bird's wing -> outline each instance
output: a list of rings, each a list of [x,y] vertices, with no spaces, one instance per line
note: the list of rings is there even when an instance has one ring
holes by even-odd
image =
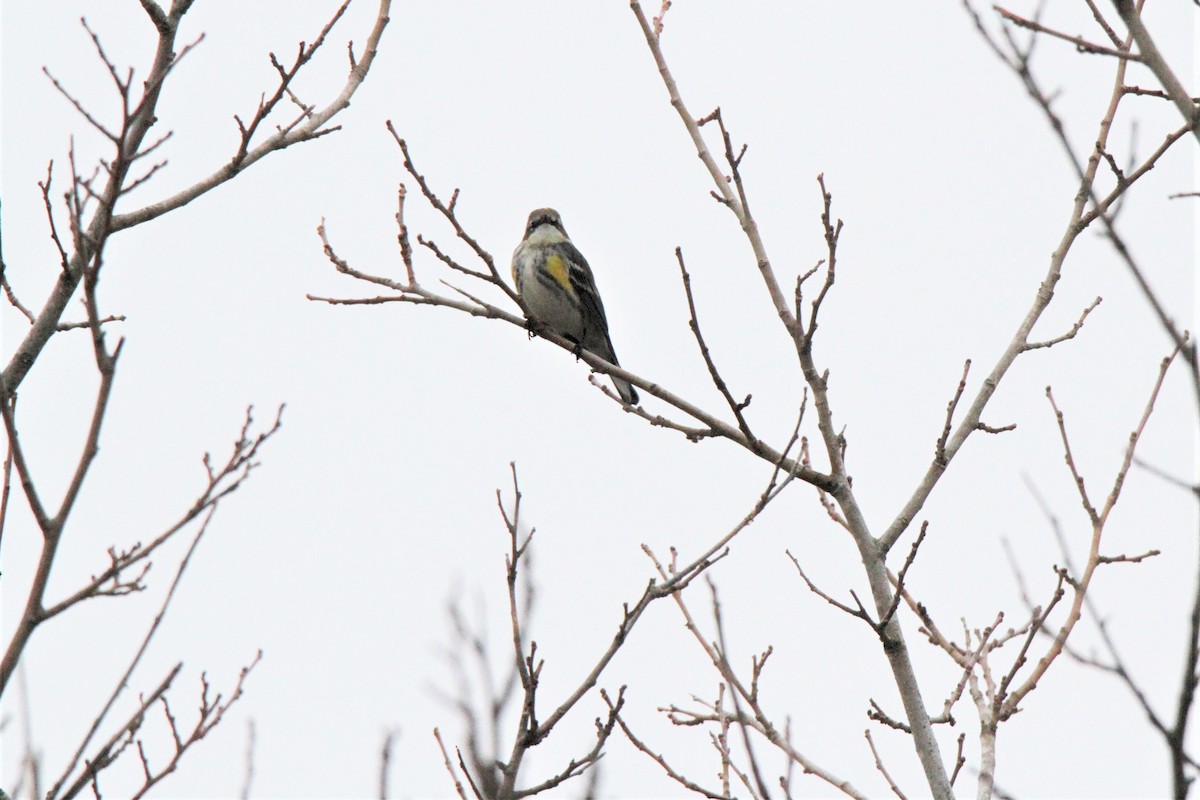
[[[569,240],[556,245],[570,264],[573,280],[581,305],[586,326],[582,338],[583,345],[610,362],[616,363],[616,358],[609,334],[605,312],[592,272],[585,258]]]

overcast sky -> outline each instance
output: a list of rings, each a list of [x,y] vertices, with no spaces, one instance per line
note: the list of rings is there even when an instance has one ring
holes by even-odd
[[[182,723],[193,719],[201,672],[223,693],[262,648],[243,700],[161,787],[160,797],[231,797],[243,786],[249,720],[255,727],[253,797],[367,797],[375,792],[383,734],[394,728],[393,796],[446,797],[453,793],[430,731],[462,743],[460,720],[438,691],[454,693],[446,602],[456,599],[487,628],[498,672],[510,659],[503,563],[508,544],[495,493],[511,501],[510,461],[517,464],[539,598],[531,629],[545,660],[541,703],[548,709],[580,682],[654,572],[640,545],[691,561],[745,516],[769,478],[770,466],[720,439],[695,444],[623,411],[587,381],[587,365],[512,326],[441,309],[396,304],[335,308],[305,300],[306,293],[359,298],[376,292],[332,270],[315,232],[322,218],[338,254],[363,272],[402,277],[394,218],[398,182],[409,182],[408,225],[467,263],[477,264],[407,178],[386,119],[406,138],[418,168],[445,198],[459,187],[458,216],[505,272],[530,209],[553,205],[594,270],[623,366],[728,419],[693,341],[673,248],[683,248],[709,346],[761,438],[782,447],[795,421],[803,380],[733,215],[718,204],[626,3],[396,3],[373,70],[334,134],[270,157],[226,185],[109,243],[100,295],[102,312],[127,316],[108,335],[126,337],[99,456],[67,533],[49,594],[60,599],[107,565],[106,548],[151,539],[189,506],[203,485],[202,453],[226,454],[250,403],[261,426],[285,402],[284,425],[246,485],[222,505],[189,568],[165,624],[130,685],[143,692],[183,660],[171,703]],[[1078,183],[1042,114],[990,51],[959,4],[725,3],[678,0],[668,16],[662,47],[693,114],[720,108],[736,142],[750,144],[743,165],[751,206],[784,287],[825,255],[816,176],[822,172],[844,224],[837,282],[826,302],[816,346],[858,497],[874,533],[887,527],[926,470],[965,358],[974,393],[1024,317],[1064,230]],[[1078,241],[1035,339],[1064,334],[1097,294],[1104,298],[1075,341],[1020,357],[983,417],[1014,432],[971,439],[920,515],[930,530],[909,582],[948,634],[1027,616],[1001,541],[1009,541],[1037,603],[1048,599],[1061,555],[1025,479],[1037,485],[1080,559],[1090,535],[1044,392],[1052,384],[1092,498],[1105,496],[1169,343],[1098,230]],[[899,716],[897,692],[874,634],[807,591],[784,552],[790,549],[821,588],[843,600],[867,590],[853,541],[824,514],[811,487],[794,484],[708,573],[720,588],[736,665],[773,644],[763,701],[780,725],[790,714],[798,749],[874,797],[888,792],[863,738],[869,698]],[[154,33],[137,2],[3,4],[3,248],[11,282],[25,304],[39,309],[58,269],[37,184],[53,158],[55,199],[66,185],[69,142],[86,169],[108,151],[41,72],[44,65],[104,121],[119,108],[79,18],[85,15],[112,59],[144,78]],[[128,211],[191,184],[228,161],[261,93],[274,89],[268,51],[286,60],[329,19],[333,2],[196,3],[180,39],[205,38],[170,77],[158,113],[168,167],[122,202]],[[1165,751],[1128,694],[1115,681],[1062,659],[1000,732],[997,783],[1016,798],[1162,796],[1169,788]],[[1092,593],[1149,697],[1168,715],[1178,680],[1196,559],[1195,507],[1186,494],[1135,468],[1105,534],[1106,553],[1164,552],[1147,563],[1102,568]],[[48,779],[57,776],[150,623],[186,541],[157,557],[144,595],[91,601],[38,630],[23,660],[34,738]],[[698,780],[711,784],[719,763],[702,731],[673,729],[655,708],[716,696],[717,677],[668,600],[653,606],[599,683],[611,692],[628,683],[628,718],[637,733]],[[1194,140],[1182,140],[1131,193],[1119,223],[1172,315],[1194,328],[1196,202],[1166,196],[1195,189]],[[97,381],[85,332],[57,335],[20,389],[19,415],[33,470],[52,498],[62,491],[81,448]],[[1047,40],[1034,63],[1077,147],[1089,145],[1108,98],[1113,64]],[[1168,380],[1138,455],[1187,480],[1195,473],[1195,409],[1181,367]],[[296,88],[304,101],[324,106],[345,80],[347,39],[360,51],[377,9],[357,0]],[[39,537],[16,487],[1,556],[5,642],[23,607]],[[602,797],[684,797],[655,764],[614,735],[603,763]],[[1181,122],[1166,102],[1131,97],[1114,127],[1116,157],[1147,153]],[[586,750],[602,701],[591,694],[526,767],[532,783]],[[1151,0],[1147,20],[1182,76],[1193,76],[1191,6]],[[936,713],[959,672],[902,618],[929,706]],[[877,726],[872,732],[892,774],[912,797],[925,787],[907,737]],[[977,715],[965,699],[939,741],[948,760],[959,732],[968,734],[962,795],[974,793]],[[24,743],[16,691],[4,695],[3,786],[13,785]],[[471,286],[418,248],[417,279]],[[101,783],[115,798],[140,779],[133,756]],[[1056,24],[1094,37],[1089,17],[1053,3]],[[5,303],[4,362],[28,325]],[[798,776],[796,796],[830,796],[826,785]],[[167,756],[165,733],[147,727],[152,759]],[[686,597],[707,621],[706,589],[697,582]],[[1085,653],[1098,643],[1090,621],[1072,639]],[[644,408],[679,420],[679,413],[645,395]]]

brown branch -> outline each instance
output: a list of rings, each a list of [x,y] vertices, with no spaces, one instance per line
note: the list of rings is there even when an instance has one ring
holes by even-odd
[[[91,114],[81,102],[68,91],[65,86],[44,66],[41,71],[50,80],[54,87],[75,109],[91,126],[112,143],[119,146],[121,141],[120,136],[109,129]],[[111,72],[112,65],[108,64]]]
[[[499,274],[493,258],[463,227],[457,217],[455,207],[459,193],[455,190],[449,207],[443,203],[429,186],[424,176],[419,173],[412,161],[406,141],[399,136],[389,119],[385,124],[402,152],[404,167],[415,180],[429,203],[444,216],[451,225],[459,239],[465,243],[488,268],[488,276],[479,276],[483,279],[502,289],[514,303],[523,308],[522,304],[514,289],[507,284]]]
[[[460,800],[468,800],[463,786],[457,775],[451,762],[447,751],[439,730],[435,726],[433,733],[443,757],[445,767],[447,772],[450,776],[454,783],[456,792]],[[475,797],[479,797],[478,791]]]
[[[249,665],[242,668],[234,688],[228,699],[222,702],[222,695],[218,694],[215,698],[209,699],[209,686],[206,675],[202,673],[201,678],[202,691],[198,718],[195,724],[185,737],[179,736],[174,720],[170,715],[165,694],[161,699],[177,744],[176,751],[165,765],[156,771],[151,771],[145,759],[146,779],[142,787],[132,796],[132,800],[139,800],[164,778],[176,770],[180,761],[189,749],[200,741],[221,722],[228,711],[244,694],[244,682],[263,657],[261,649]],[[141,744],[140,739],[138,743],[140,750]]]
[[[1169,100],[1170,96],[1164,91],[1160,89],[1147,89],[1143,87],[1134,85],[1124,86],[1124,92],[1131,95],[1149,97],[1160,99]],[[1194,103],[1200,103],[1200,97],[1196,96],[1188,98]],[[1185,132],[1191,129],[1185,125]],[[1188,193],[1189,195],[1196,193]]]
[[[914,562],[917,552],[927,533],[928,521],[923,521],[917,537],[913,543],[909,553],[894,583],[895,591],[891,605],[886,613],[876,625],[876,631],[880,637],[884,637],[886,628],[896,613],[902,595],[902,591],[905,587],[905,580],[908,570]]]
[[[912,731],[910,726],[893,718],[885,712],[883,710],[874,699],[869,699],[870,708],[867,713],[867,717],[886,726],[902,732],[911,735]]]
[[[992,48],[1020,77],[1029,95],[1042,110],[1081,182],[1080,191],[1076,197],[1076,207],[1079,211],[1089,199],[1094,207],[1088,214],[1077,214],[1078,222],[1073,231],[1067,231],[1072,239],[1096,218],[1100,219],[1113,247],[1130,272],[1163,329],[1184,353],[1190,370],[1196,402],[1200,405],[1200,361],[1194,344],[1187,345],[1186,332],[1180,330],[1168,314],[1120,235],[1108,210],[1123,193],[1135,177],[1145,174],[1171,145],[1189,131],[1200,137],[1200,116],[1181,86],[1169,87],[1172,100],[1178,104],[1185,119],[1183,127],[1167,136],[1158,149],[1104,199],[1098,198],[1094,183],[1097,165],[1107,150],[1107,140],[1118,105],[1126,94],[1126,61],[1118,62],[1112,95],[1108,109],[1100,124],[1100,132],[1086,166],[1080,163],[1066,135],[1064,125],[1052,108],[1050,96],[1040,88],[1029,67],[1028,53],[1023,53],[1008,39],[1014,57],[1010,59],[988,35],[981,22],[968,5],[978,29]],[[1135,37],[1149,66],[1163,80],[1170,83],[1174,77],[1141,24],[1140,7],[1127,0],[1114,0],[1130,31],[1120,47],[1128,49]],[[1108,30],[1092,0],[1087,0],[1096,18]]]
[[[1136,164],[1136,137],[1131,143],[1127,166],[1123,170],[1116,165],[1110,154],[1106,153],[1106,157],[1113,161],[1111,168],[1116,178],[1115,185],[1109,197],[1109,201],[1114,201],[1118,195],[1129,188],[1133,182],[1154,168],[1159,158],[1170,148],[1173,143],[1186,134],[1188,128],[1184,127],[1178,130],[1167,134],[1158,148],[1139,165]],[[1108,205],[1100,205],[1093,211],[1107,212]],[[1111,218],[1115,221],[1118,210],[1114,202]],[[1125,94],[1135,94],[1126,90],[1131,87],[1125,86],[1121,88]]]
[[[1124,554],[1113,556],[1099,556],[1097,560],[1098,564],[1127,563],[1135,564],[1156,556],[1161,555],[1161,551],[1152,548],[1151,550],[1137,555],[1131,556]]]
[[[783,469],[802,481],[831,491],[835,483],[829,476],[796,462],[757,439],[748,440],[743,432],[661,386],[609,362],[587,350],[579,350],[576,343],[544,328],[538,328],[538,336],[568,352],[597,372],[621,378],[692,417],[707,427],[691,429],[660,416],[652,416],[630,407],[623,408],[645,419],[654,425],[681,431],[694,440],[717,436],[730,440],[773,464],[780,463]],[[338,272],[371,283],[393,289],[401,294],[366,298],[335,298],[310,294],[305,296],[311,301],[337,305],[371,305],[395,302],[447,307],[478,317],[501,320],[526,331],[529,323],[526,319],[466,294],[473,301],[469,304],[437,294],[417,284],[406,284],[357,270],[336,254],[326,238],[323,223],[318,229],[327,256]]]
[[[51,517],[35,489],[35,482],[19,439],[11,400],[12,390],[0,375],[0,410],[23,490],[43,537],[42,548],[24,609],[0,664],[0,695],[4,691],[31,635],[38,625],[47,618],[43,602],[62,533],[89,469],[98,452],[100,432],[110,396],[116,361],[121,349],[119,344],[116,351],[100,364],[101,378],[83,451],[57,510]]]
[[[856,599],[857,608],[853,608],[835,599],[822,590],[811,581],[801,567],[798,560],[788,549],[784,552],[792,562],[800,576],[810,591],[839,610],[853,617],[863,620],[873,627],[877,625],[852,591],[851,595]]]
[[[692,580],[721,557],[704,558],[684,569],[663,577],[661,582],[650,581],[636,605],[624,605],[622,619],[613,640],[578,686],[541,722],[537,717],[537,694],[543,661],[538,659],[536,642],[528,642],[524,623],[531,607],[528,595],[523,610],[518,600],[517,586],[522,564],[534,534],[532,529],[522,535],[521,496],[515,466],[512,465],[514,498],[511,512],[506,510],[498,491],[497,500],[510,543],[506,566],[514,670],[522,690],[520,718],[508,758],[504,760],[481,756],[475,742],[474,716],[463,700],[457,703],[467,719],[472,738],[471,752],[485,795],[523,797],[557,786],[569,779],[581,775],[600,758],[603,747],[617,722],[615,712],[604,722],[596,721],[597,739],[589,753],[571,760],[566,767],[538,785],[517,791],[515,787],[520,768],[529,749],[544,741],[567,714],[596,684],[604,669],[627,640],[634,626],[652,601],[683,590]],[[506,689],[492,704],[493,732],[508,693]],[[486,661],[482,643],[477,641],[472,647],[481,663]],[[455,623],[462,639],[468,638],[460,621]],[[463,766],[463,771],[476,787],[470,772]],[[489,675],[485,668],[485,681],[491,686]]]
[[[993,623],[981,631],[976,631],[978,643],[972,650],[970,646],[970,632],[966,633],[964,647],[953,647],[948,641],[939,644],[961,668],[962,673],[958,682],[943,704],[943,712],[932,720],[937,723],[956,724],[952,712],[974,674],[975,667],[981,663],[989,652],[1002,646],[1008,639],[1016,636],[1017,632],[1010,629],[1009,635],[996,640],[991,639],[1004,618],[1003,613],[999,611]]]
[[[1080,317],[1068,332],[1052,339],[1039,342],[1026,343],[1024,347],[1026,351],[1043,348],[1048,348],[1067,340],[1074,338],[1082,327],[1089,314],[1102,302],[1102,298],[1097,296],[1093,302],[1087,307],[1083,311]]]
[[[582,757],[572,758],[560,772],[537,784],[512,793],[512,798],[521,798],[533,796],[557,787],[568,780],[583,774],[590,769],[594,775],[596,765],[601,757],[603,748],[612,732],[614,726],[617,722],[619,713],[624,704],[624,695],[625,687],[621,687],[615,704],[600,690],[610,709],[607,720],[601,721],[598,717],[595,721],[596,740],[592,749]]]
[[[113,322],[122,322],[127,320],[126,315],[109,315],[102,318],[98,318],[94,323],[90,320],[66,323],[59,323],[56,328],[56,332],[61,332],[79,329],[91,329],[94,324],[105,324]]]
[[[143,723],[148,710],[163,698],[182,669],[183,663],[177,663],[155,690],[148,695],[139,699],[138,707],[107,741],[96,750],[91,759],[85,760],[83,775],[61,795],[57,794],[61,781],[65,779],[66,775],[52,788],[46,797],[68,798],[76,795],[90,783],[95,784],[98,774],[114,762],[130,744]]]
[[[123,690],[127,688],[131,675],[141,660],[164,618],[185,571],[216,510],[216,505],[212,506],[180,562],[173,579],[154,619],[137,650],[108,700],[93,721],[92,725],[49,794],[56,798],[76,768],[84,752]],[[176,753],[166,769],[156,777],[149,774],[142,793],[175,768],[179,758],[190,745],[202,738],[223,716],[223,709],[205,728],[207,713],[203,710],[207,707],[202,703],[201,717],[191,737],[185,744],[176,737]],[[86,761],[87,766],[61,796],[65,799],[77,795],[110,761],[95,756]],[[242,683],[248,673],[261,657],[261,650],[253,663],[242,670],[235,694],[226,705],[232,704],[240,695]],[[137,726],[126,723],[110,741],[128,734],[132,736]],[[170,680],[165,682],[160,698],[165,698],[165,690]],[[178,665],[172,675],[172,679],[182,665]],[[148,703],[141,708],[143,716]],[[142,717],[138,716],[136,721],[139,726]],[[107,743],[100,751],[107,752]],[[220,707],[220,697],[215,707]]]
[[[1091,42],[1078,35],[1073,36],[1048,27],[1034,20],[1027,19],[998,6],[994,6],[995,10],[1005,19],[1020,27],[1066,41],[1075,45],[1077,52],[1113,56],[1124,60],[1135,61],[1142,61],[1138,55],[1130,52],[1127,47],[1123,49],[1115,49]]]
[[[686,628],[703,650],[731,691],[738,693],[751,709],[752,715],[742,715],[735,721],[739,724],[751,727],[798,765],[807,773],[812,774],[850,797],[865,798],[849,781],[841,780],[796,750],[769,720],[761,706],[756,692],[748,689],[713,643],[707,640],[695,622],[681,592],[672,596],[685,621]],[[720,720],[720,715],[713,713],[702,715],[671,706],[664,710],[675,725],[699,725]],[[656,558],[655,563],[663,578],[668,574]]]
[[[935,447],[935,460],[945,463],[946,459],[945,446],[951,432],[954,412],[964,391],[971,364],[971,359],[965,359],[962,375],[952,398],[947,405],[945,425]]]
[[[680,247],[675,247],[675,254],[680,267],[682,280],[689,310],[689,325],[696,339],[697,343],[715,386],[725,399],[735,417],[739,428],[750,443],[759,442],[751,431],[743,413],[744,409],[750,404],[750,394],[740,403],[734,399],[714,362],[709,349],[701,331],[691,285],[691,277],[687,270]]]
[[[121,574],[134,565],[145,561],[159,548],[195,520],[214,509],[219,501],[240,488],[258,464],[255,460],[262,446],[281,429],[282,405],[271,427],[253,437],[249,438],[249,428],[253,421],[252,407],[247,410],[239,438],[234,444],[230,458],[216,470],[210,463],[208,453],[203,457],[208,474],[207,484],[194,502],[175,523],[166,529],[148,544],[137,543],[128,549],[118,553],[110,548],[110,566],[95,576],[79,590],[43,611],[41,621],[48,619],[87,599],[98,596],[128,593],[119,589]],[[110,582],[112,586],[109,590],[103,587]],[[137,583],[141,576],[132,582]]]
[[[1065,426],[1064,414],[1058,407],[1054,399],[1051,388],[1047,386],[1044,392],[1053,410],[1063,447],[1065,460],[1070,471],[1080,497],[1083,506],[1093,526],[1099,525],[1099,515],[1090,500],[1087,493],[1084,480],[1077,467],[1072,453],[1069,440]]]
[[[729,135],[719,114],[712,115],[721,128],[726,160],[732,172],[732,180],[725,179],[702,136],[699,123],[684,104],[661,50],[660,43],[638,0],[630,0],[630,7],[642,32],[673,106],[678,114],[713,182],[713,187],[721,200],[735,215],[754,253],[756,265],[778,316],[796,347],[806,384],[812,389],[818,417],[818,425],[830,463],[830,480],[821,484],[838,502],[861,555],[877,613],[882,614],[891,603],[892,597],[881,552],[854,497],[844,463],[844,437],[836,432],[829,404],[827,373],[818,372],[813,362],[811,350],[812,321],[807,338],[798,323],[799,310],[794,311],[780,287],[753,216],[749,210],[739,167],[745,148],[735,155]],[[914,745],[932,794],[940,800],[951,797],[952,793],[939,752],[939,746],[930,726],[913,666],[898,625],[894,621],[887,635],[897,646],[884,650],[895,681],[914,729]],[[823,216],[827,245],[834,256],[840,228],[827,213]],[[833,279],[832,257],[825,289],[814,304],[812,322]],[[970,420],[971,429],[978,418]]]
[[[321,110],[303,115],[301,119],[278,129],[259,144],[234,157],[207,177],[174,195],[131,212],[114,216],[112,223],[113,231],[119,231],[147,221],[179,208],[236,176],[271,153],[284,150],[296,144],[316,139],[337,129],[324,127],[329,121],[348,107],[352,98],[366,77],[377,53],[380,39],[389,19],[391,0],[379,0],[379,9],[361,59],[351,69],[339,94]],[[332,25],[332,20],[319,35],[322,41]]]
[[[249,124],[244,126],[239,116],[234,117],[241,135],[241,140],[231,163],[237,169],[246,159],[250,144],[259,126],[272,112],[285,95],[291,95],[290,85],[300,70],[304,66],[313,58],[332,28],[342,16],[349,4],[350,0],[344,1],[310,46],[306,47],[302,41],[299,46],[297,55],[290,68],[284,68],[273,52],[269,54],[269,61],[281,78],[270,99],[260,99],[259,105]],[[301,122],[311,117],[311,111],[306,108],[300,117],[282,130],[289,131]]]
[[[741,776],[743,781],[753,791],[756,786],[760,797],[768,797],[769,793],[750,735],[750,729],[744,725],[738,725],[743,744],[755,783],[752,787],[745,776]],[[730,669],[728,653],[729,653],[717,587],[711,576],[705,576],[710,590],[714,622],[717,632],[718,651]],[[759,680],[767,659],[774,650],[769,645],[762,658],[752,657],[752,667],[749,697],[757,703]],[[721,751],[723,764],[730,764],[730,757],[727,741],[728,716],[722,715]],[[733,705],[734,717],[739,720],[744,717],[738,691],[729,691],[729,697]],[[722,702],[718,698],[718,707]],[[726,687],[722,683],[721,690]]]
[[[404,220],[404,205],[407,194],[407,190],[403,183],[399,183],[397,194],[397,211],[395,218],[397,225],[397,239],[401,254],[401,258],[406,270],[408,285],[416,285],[416,281],[412,256],[413,250],[409,239],[407,226]]]
[[[60,257],[61,268],[64,274],[69,274],[71,270],[69,257],[59,237],[49,193],[51,188],[52,181],[53,159],[48,164],[46,178],[38,183],[42,196],[50,231],[51,238],[55,245]]]
[[[868,729],[864,731],[864,735],[869,745],[874,761],[876,768],[887,782],[892,792],[901,800],[907,800],[906,795],[902,792],[884,766]]]
[[[116,200],[129,188],[129,166],[163,140],[143,150],[144,139],[157,120],[156,108],[167,75],[192,46],[184,46],[176,53],[176,36],[182,19],[192,2],[174,2],[168,15],[146,0],[142,4],[158,30],[158,40],[140,99],[133,103],[128,89],[133,75],[123,80],[94,37],[100,57],[117,85],[122,108],[122,124],[119,132],[107,130],[55,80],[55,84],[89,122],[103,131],[114,145],[115,153],[105,165],[106,176],[103,188],[97,190],[74,169],[70,204],[74,251],[69,257],[58,241],[64,269],[41,312],[15,351],[3,373],[5,397],[15,392],[57,327],[67,304],[83,278],[84,271],[111,233],[146,221],[176,208],[236,175],[238,170],[224,169],[168,199],[128,214],[113,215]],[[249,153],[241,168],[273,151],[292,145],[347,105],[349,97],[365,75],[366,58],[357,75],[352,77],[339,100],[311,121],[312,130],[303,126],[290,133],[280,132]],[[371,56],[386,19],[387,0],[381,0],[381,10],[369,49]],[[98,203],[85,223],[83,212],[87,203],[80,196],[80,190]],[[43,190],[48,191],[48,179]]]
[[[662,53],[658,37],[648,21],[638,0],[630,0],[630,6],[642,31],[670,99],[713,183],[720,200],[735,214],[753,250],[755,261],[779,318],[792,338],[796,337],[796,322],[785,296],[780,287],[758,230],[756,222],[731,188],[704,140],[699,123],[686,107]],[[740,185],[740,173],[735,169],[735,179]],[[730,165],[736,167],[736,159]]]
[[[1086,4],[1091,12],[1098,26],[1102,29],[1106,36],[1113,45],[1119,49],[1127,51],[1130,49],[1129,43],[1121,38],[1110,25],[1096,4],[1095,0],[1085,0]]]
[[[1074,591],[1074,598],[1066,619],[1060,627],[1048,649],[1022,684],[996,705],[996,719],[1004,719],[1016,712],[1020,702],[1038,683],[1064,648],[1066,641],[1080,618],[1091,580],[1101,558],[1099,550],[1105,524],[1121,493],[1125,478],[1132,463],[1135,451],[1151,415],[1168,370],[1180,350],[1177,346],[1160,364],[1157,377],[1137,427],[1130,435],[1122,463],[1113,482],[1113,486],[1103,506],[1098,512],[1091,510],[1089,514],[1094,523],[1088,557],[1081,574],[1072,578],[1071,584]],[[1195,674],[1194,669],[1185,680],[1180,706],[1190,708],[1195,689],[1195,682],[1189,679]],[[1180,727],[1181,732],[1186,725],[1186,718]],[[1065,579],[1065,571],[1060,571],[1060,577]]]
[[[1035,608],[1031,615],[1030,624],[1021,647],[1008,672],[1004,675],[994,696],[992,706],[992,716],[995,721],[1002,721],[1018,711],[1016,703],[1008,703],[1008,688],[1015,679],[1017,674],[1027,661],[1027,654],[1035,638],[1041,631],[1050,614],[1065,595],[1064,583],[1068,581],[1067,571],[1063,568],[1056,569],[1057,581],[1049,602],[1043,610]],[[1075,581],[1070,581],[1078,594],[1079,589]]]
[[[532,540],[536,529],[530,528],[522,541],[519,535],[521,494],[519,488],[515,464],[510,464],[513,480],[513,512],[510,516],[500,509],[509,535],[510,551],[506,559],[506,571],[513,651],[518,675],[524,693],[517,733],[513,741],[512,751],[508,759],[501,767],[501,781],[500,796],[512,795],[523,757],[529,748],[540,741],[535,703],[541,664],[535,666],[536,642],[531,642],[527,656],[517,596],[517,583],[520,561]]]
[[[8,506],[10,497],[14,455],[12,440],[7,440],[6,452],[4,460],[2,489],[0,489],[0,540],[1,542],[6,528]]]
[[[837,246],[844,223],[839,219],[833,224],[831,214],[832,194],[827,190],[823,174],[819,174],[817,178],[822,197],[822,206],[821,221],[827,249],[826,270],[825,280],[817,297],[812,302],[807,330],[803,332],[803,341],[798,343],[802,351],[811,352],[812,344],[818,325],[817,319],[821,305],[834,284],[836,272]],[[799,321],[801,313],[799,308],[801,280],[797,282],[796,296],[797,302],[796,314]]]
[[[1129,0],[1113,0],[1118,13],[1129,30],[1130,35],[1137,44],[1142,61],[1153,73],[1165,90],[1196,137],[1200,142],[1200,112],[1158,48],[1153,38],[1142,22],[1140,4]]]
[[[655,761],[664,771],[669,778],[692,792],[713,800],[723,800],[727,795],[716,791],[704,788],[675,770],[668,764],[664,756],[655,752],[644,742],[633,733],[624,719],[618,714],[615,719],[626,737],[635,748]],[[601,689],[601,696],[609,706],[610,710],[615,706],[605,691]]]
[[[957,748],[955,760],[955,765],[951,777],[951,785],[953,785],[961,769],[965,765],[966,760],[963,754],[963,749],[966,733],[960,733],[957,739]]]
[[[1063,266],[1073,244],[1086,227],[1083,221],[1100,161],[1100,154],[1106,150],[1112,124],[1122,92],[1127,61],[1121,58],[1117,63],[1110,102],[1098,126],[1095,149],[1086,166],[1077,166],[1081,190],[1076,196],[1060,243],[1051,256],[1044,278],[1032,303],[1005,350],[984,380],[962,419],[945,445],[945,464],[934,459],[908,501],[878,541],[885,550],[894,543],[917,515],[952,460],[970,435],[977,430],[996,430],[980,426],[982,413],[1015,359],[1026,350],[1029,334],[1054,297],[1054,290],[1062,274]],[[1008,37],[1010,53],[989,33],[982,20],[968,2],[962,4],[983,40],[1000,60],[1018,75],[1030,96],[1045,110],[1058,136],[1063,136],[1061,123],[1050,109],[1048,99],[1038,89],[1029,69],[1028,53],[1022,50]]]
[[[431,251],[437,259],[453,270],[457,271],[470,276],[493,284],[496,282],[492,275],[475,270],[460,264],[454,259],[440,250],[436,243],[431,240],[426,239],[422,236],[418,235],[417,242]]]
[[[688,441],[695,443],[707,438],[714,438],[722,436],[721,432],[711,427],[705,427],[689,426],[669,419],[661,414],[646,411],[642,405],[632,407],[626,406],[628,412],[644,419],[652,426],[676,431],[683,434]],[[592,381],[604,394],[610,394],[608,387],[602,385],[597,381]],[[619,401],[620,397],[612,393],[611,396]]]

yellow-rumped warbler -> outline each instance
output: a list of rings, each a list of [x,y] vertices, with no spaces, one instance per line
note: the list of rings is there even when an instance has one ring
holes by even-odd
[[[555,332],[615,365],[619,365],[610,338],[604,310],[592,273],[585,259],[566,234],[559,213],[551,208],[535,209],[529,216],[524,238],[514,253],[512,263],[513,277],[518,291],[531,315]],[[631,405],[638,402],[637,391],[626,381],[613,376],[614,383],[623,401]]]

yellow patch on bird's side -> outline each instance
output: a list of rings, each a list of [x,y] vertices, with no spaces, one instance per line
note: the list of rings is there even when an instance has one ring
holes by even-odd
[[[546,270],[563,289],[565,291],[572,296],[576,295],[569,279],[569,267],[566,261],[561,255],[555,253],[547,256],[545,265]]]

